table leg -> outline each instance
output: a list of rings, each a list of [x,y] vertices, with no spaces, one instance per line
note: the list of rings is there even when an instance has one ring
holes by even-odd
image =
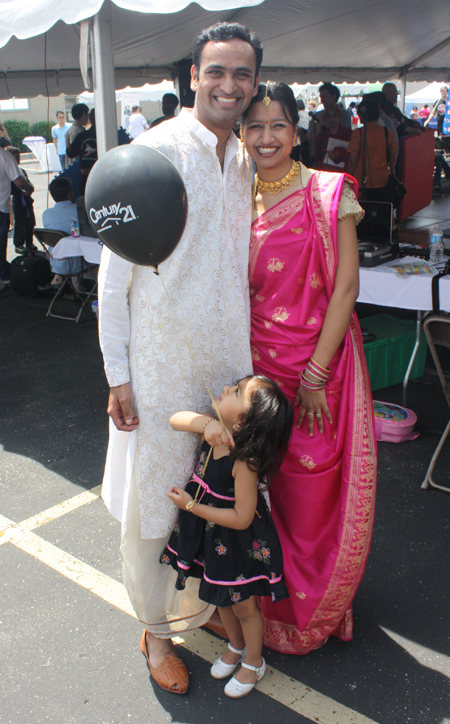
[[[403,382],[403,394],[402,403],[404,407],[406,407],[407,401],[407,391],[409,379],[412,369],[419,347],[421,339],[422,325],[422,319],[423,311],[417,311],[416,334],[416,339],[415,343],[410,360],[408,365]]]

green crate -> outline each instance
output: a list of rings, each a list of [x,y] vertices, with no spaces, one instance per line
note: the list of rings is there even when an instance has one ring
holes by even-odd
[[[416,322],[412,320],[404,320],[384,313],[376,316],[360,319],[360,326],[375,335],[375,339],[364,344],[364,349],[368,367],[372,391],[385,388],[403,382],[415,343],[416,337]],[[423,333],[421,341],[409,379],[421,377],[424,373],[427,345]]]

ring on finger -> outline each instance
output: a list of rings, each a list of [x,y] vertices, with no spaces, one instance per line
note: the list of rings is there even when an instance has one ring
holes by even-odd
[[[314,413],[312,412],[308,412],[307,414],[309,417],[314,416]]]
[[[318,412],[317,414],[316,412],[316,416],[319,418],[322,417],[322,413]]]

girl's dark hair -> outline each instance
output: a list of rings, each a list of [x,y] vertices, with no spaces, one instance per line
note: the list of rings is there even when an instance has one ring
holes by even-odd
[[[362,102],[357,106],[357,111],[363,123],[368,122],[373,122],[378,120],[380,115],[380,106],[376,101],[363,98]]]
[[[297,104],[293,91],[287,84],[281,81],[274,81],[259,85],[257,94],[253,97],[249,106],[242,115],[244,122],[252,105],[263,100],[266,94],[266,87],[268,97],[272,100],[277,101],[281,104],[285,117],[293,126],[297,126],[299,120],[299,116]]]
[[[233,434],[235,445],[230,452],[231,461],[240,460],[245,462],[252,471],[257,472],[260,480],[264,480],[268,488],[273,477],[278,470],[288,447],[294,419],[293,409],[283,392],[277,384],[264,375],[255,375],[243,379],[255,379],[261,382],[252,392],[250,408],[241,416],[239,430]]]

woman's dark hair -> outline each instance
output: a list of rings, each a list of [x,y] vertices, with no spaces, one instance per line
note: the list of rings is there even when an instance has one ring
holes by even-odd
[[[380,106],[376,101],[363,98],[362,102],[357,106],[357,111],[363,123],[368,122],[375,122],[379,119],[380,113]]]
[[[266,95],[266,87],[268,97],[272,100],[277,101],[281,104],[285,117],[293,126],[297,126],[299,120],[299,116],[297,104],[293,91],[286,83],[279,81],[274,81],[259,85],[257,94],[253,97],[249,106],[244,112],[242,117],[244,122],[248,114],[249,110],[254,104],[263,100]]]
[[[194,41],[193,52],[193,63],[199,75],[201,56],[204,46],[209,42],[225,42],[237,38],[249,43],[255,52],[256,59],[255,82],[261,65],[263,54],[263,50],[261,42],[254,32],[239,23],[225,22],[217,22],[201,31]]]
[[[235,445],[230,452],[230,461],[240,460],[246,463],[251,470],[257,473],[260,480],[265,480],[266,486],[270,485],[273,477],[278,470],[288,447],[294,418],[293,409],[283,392],[277,384],[264,375],[255,375],[243,379],[254,379],[260,382],[251,395],[251,403],[249,408],[241,417],[239,430],[233,434]]]
[[[305,110],[305,105],[304,101],[300,98],[296,100],[298,110],[301,111]]]

